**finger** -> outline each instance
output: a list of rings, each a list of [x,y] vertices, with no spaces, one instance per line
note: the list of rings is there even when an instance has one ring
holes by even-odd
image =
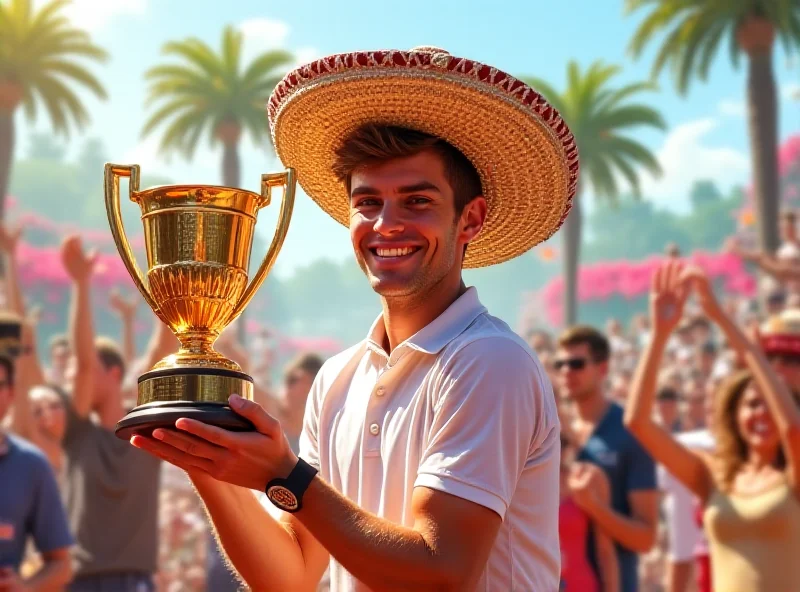
[[[218,459],[223,449],[203,439],[182,432],[178,430],[160,428],[153,431],[153,438],[177,449],[191,456],[214,460]]]
[[[238,441],[234,433],[224,429],[195,420],[188,418],[182,418],[176,421],[176,427],[182,431],[202,439],[218,447],[230,449],[236,447]]]
[[[678,286],[678,282],[683,266],[682,261],[674,261],[670,263],[668,275],[668,287],[669,291],[673,293],[677,292]]]
[[[653,275],[652,282],[652,289],[653,293],[657,294],[661,293],[662,287],[663,266],[659,266]]]
[[[231,395],[229,398],[229,403],[231,407],[237,414],[241,415],[252,422],[256,429],[261,433],[275,439],[280,436],[280,423],[266,412],[258,403],[245,399],[238,395]]]
[[[172,446],[151,438],[135,435],[130,440],[132,445],[149,453],[184,470],[191,468],[197,468],[209,472],[214,464],[208,459],[192,456]]]

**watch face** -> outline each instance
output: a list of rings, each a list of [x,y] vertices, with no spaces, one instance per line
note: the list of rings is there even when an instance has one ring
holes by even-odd
[[[273,503],[280,508],[290,512],[298,509],[298,501],[295,495],[290,490],[283,486],[279,485],[274,485],[268,489],[267,496],[270,500]]]

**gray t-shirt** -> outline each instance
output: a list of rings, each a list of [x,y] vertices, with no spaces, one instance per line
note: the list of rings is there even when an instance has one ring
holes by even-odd
[[[67,403],[67,428],[63,444],[65,455],[64,497],[70,526],[77,540],[74,555],[74,564],[77,577],[114,573],[155,573],[157,568],[158,542],[158,510],[161,461],[118,438],[114,432],[76,414],[72,405]]]
[[[23,559],[26,543],[30,537],[39,553],[44,553],[68,547],[73,543],[53,471],[44,454],[26,440],[7,434],[8,451],[0,455],[0,567],[10,567],[18,571]]]

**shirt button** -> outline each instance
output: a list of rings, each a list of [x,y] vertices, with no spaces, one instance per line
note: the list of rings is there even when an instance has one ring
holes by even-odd
[[[376,423],[374,423],[370,425],[369,430],[372,435],[376,436],[378,435],[380,431],[380,426]]]
[[[376,395],[379,396],[379,397],[384,395],[386,390],[384,386],[378,386],[376,390]]]

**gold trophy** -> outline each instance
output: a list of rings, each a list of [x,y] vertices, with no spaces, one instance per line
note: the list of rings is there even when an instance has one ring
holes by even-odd
[[[188,417],[234,431],[252,431],[253,425],[228,407],[228,397],[233,393],[252,400],[253,381],[238,364],[215,351],[212,346],[224,328],[240,315],[268,274],[284,242],[293,210],[296,183],[295,170],[262,175],[261,194],[234,188],[204,185],[171,185],[139,190],[140,169],[138,165],[106,164],[104,174],[105,204],[113,237],[121,257],[137,288],[157,316],[172,329],[181,345],[178,351],[160,361],[150,370],[139,377],[137,406],[116,425],[116,435],[126,440],[136,433],[150,434],[157,427],[173,427],[177,418]],[[284,187],[276,232],[262,263],[249,283],[247,275],[258,210],[270,204],[272,189]],[[129,177],[129,196],[141,208],[148,268],[146,280],[137,265],[124,229],[120,209],[120,177]]]

